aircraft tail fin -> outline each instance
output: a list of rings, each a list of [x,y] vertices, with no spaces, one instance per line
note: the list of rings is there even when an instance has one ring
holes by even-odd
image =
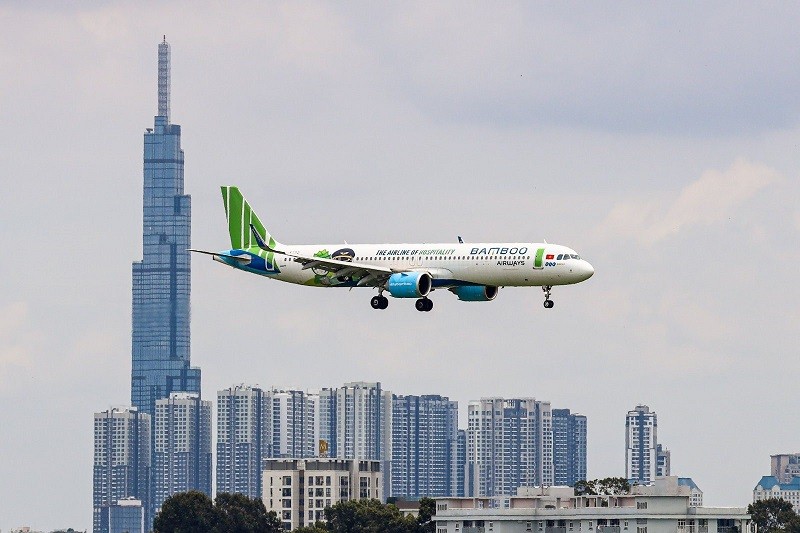
[[[266,229],[247,201],[236,186],[222,186],[221,190],[227,219],[232,249],[243,249],[260,246],[252,232],[254,229],[265,244],[274,249],[278,244]]]

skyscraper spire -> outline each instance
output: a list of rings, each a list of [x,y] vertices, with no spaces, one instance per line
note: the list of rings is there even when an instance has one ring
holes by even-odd
[[[166,123],[169,124],[170,104],[170,47],[164,35],[164,41],[158,45],[158,116],[166,117]]]

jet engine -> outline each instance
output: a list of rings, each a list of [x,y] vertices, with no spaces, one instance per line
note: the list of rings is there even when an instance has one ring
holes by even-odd
[[[496,299],[498,292],[498,286],[460,286],[449,289],[462,301],[490,301]]]
[[[419,298],[427,296],[432,287],[432,278],[428,273],[422,272],[404,272],[392,274],[389,278],[386,285],[386,289],[393,297],[400,298]]]

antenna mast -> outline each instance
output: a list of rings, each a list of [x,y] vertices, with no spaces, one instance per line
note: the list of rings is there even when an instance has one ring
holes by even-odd
[[[166,41],[164,34],[164,41],[158,45],[158,116],[166,117],[167,124],[169,123],[170,107],[170,46]]]

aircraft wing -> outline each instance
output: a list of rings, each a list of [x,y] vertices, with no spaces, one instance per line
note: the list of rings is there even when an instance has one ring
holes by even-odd
[[[261,249],[291,258],[296,262],[302,264],[304,269],[322,270],[334,274],[338,277],[358,279],[357,286],[378,286],[383,284],[393,273],[408,271],[404,269],[395,269],[369,264],[358,263],[331,258],[301,255],[271,248],[266,244],[253,226],[251,224],[251,230],[258,245]]]
[[[307,256],[285,252],[275,252],[291,258],[296,262],[302,264],[304,269],[322,270],[332,273],[338,277],[358,279],[357,286],[376,286],[381,285],[393,274],[405,270],[393,269],[375,265],[358,263],[330,258],[324,258],[311,256]]]

